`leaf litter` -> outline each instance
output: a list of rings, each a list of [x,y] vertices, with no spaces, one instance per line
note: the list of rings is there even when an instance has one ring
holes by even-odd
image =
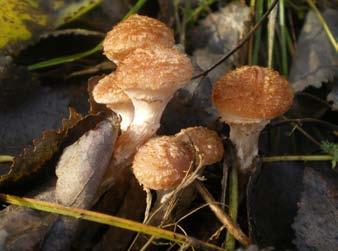
[[[102,172],[93,173],[94,164],[100,162],[95,158],[102,159],[102,155],[92,148],[97,142],[92,145],[86,141],[86,137],[95,134],[95,125],[107,123],[107,115],[100,114],[105,108],[90,100],[91,114],[85,118],[80,118],[71,127],[71,136],[66,131],[61,136],[55,136],[59,131],[52,132],[54,136],[49,136],[45,132],[42,137],[34,142],[34,147],[21,156],[22,160],[26,158],[34,164],[21,167],[14,163],[11,169],[13,173],[2,182],[5,187],[27,177],[54,158],[58,159],[63,149],[66,149],[57,166],[60,177],[58,181],[54,177],[49,180],[49,185],[43,182],[43,192],[36,190],[37,198],[46,199],[46,197],[38,197],[47,192],[49,201],[57,200],[66,205],[83,207],[137,220],[142,221],[145,205],[145,193],[127,168],[116,172],[113,187],[100,198],[95,198],[95,194]],[[33,250],[38,246],[45,250],[63,250],[71,246],[80,250],[88,249],[99,250],[111,250],[111,243],[116,243],[115,250],[126,250],[134,236],[131,232],[115,228],[108,228],[94,223],[82,222],[75,219],[69,219],[12,206],[8,207],[0,212],[1,222],[6,222],[5,227],[1,228],[0,222],[0,249],[8,245],[16,250]],[[247,51],[243,49],[228,61],[200,81],[194,81],[186,88],[175,94],[162,117],[160,134],[173,134],[181,128],[194,125],[203,125],[220,130],[216,122],[217,116],[213,111],[210,97],[212,82],[218,75],[236,65],[241,65],[241,55]],[[250,21],[249,8],[238,3],[228,5],[217,13],[210,14],[199,26],[196,32],[196,41],[205,41],[193,51],[195,65],[202,70],[211,65],[214,61],[236,45],[241,36],[247,32],[247,28]],[[189,195],[185,205],[179,204],[173,208],[182,212],[178,215],[172,214],[169,222],[175,222],[179,215],[188,213],[198,198],[193,195]],[[211,231],[218,227],[217,222],[214,218],[206,228],[200,231],[204,236],[211,235]],[[296,230],[297,246],[303,245],[304,237],[309,232]],[[20,230],[14,223],[27,218],[27,228],[21,237]],[[51,151],[41,155],[33,149],[42,149],[48,145],[49,139],[54,147]],[[314,74],[320,83],[330,78],[330,74]],[[96,84],[100,77],[89,79],[89,95],[92,86]],[[108,154],[104,158],[101,168],[107,168]],[[30,154],[42,161],[35,166]],[[82,180],[78,187],[72,185],[73,180]],[[333,100],[337,97],[332,93],[328,95],[328,100]],[[260,224],[267,220],[256,218],[255,223]],[[297,218],[306,215],[300,208]],[[287,177],[292,177],[293,171],[291,165]],[[23,239],[23,243],[27,242],[27,246],[16,246]],[[255,245],[246,250],[260,250]],[[227,21],[238,20],[229,26]],[[98,144],[99,147],[106,147],[110,144]],[[200,218],[192,217],[192,220],[199,222]],[[271,193],[278,199],[278,186],[277,193]],[[9,237],[14,237],[13,242],[9,243]],[[113,132],[117,138],[117,126]],[[268,184],[268,190],[276,184]],[[298,44],[298,50],[302,48],[302,44]],[[92,121],[83,122],[90,117]],[[90,156],[84,155],[89,150]],[[284,200],[290,199],[286,194]],[[74,157],[78,151],[80,156]],[[271,241],[272,245],[279,242]],[[84,126],[87,122],[91,126]],[[215,166],[210,169],[216,171]],[[281,179],[278,184],[283,185]],[[208,39],[199,39],[204,36]],[[310,84],[317,83],[311,80]],[[305,70],[305,75],[310,72]],[[34,191],[28,194],[34,195]],[[229,15],[224,14],[230,11]],[[263,197],[267,195],[263,192]],[[269,236],[269,232],[264,235]]]

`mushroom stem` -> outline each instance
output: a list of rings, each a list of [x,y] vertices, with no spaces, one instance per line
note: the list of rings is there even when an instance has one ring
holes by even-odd
[[[154,135],[160,126],[160,121],[162,113],[171,97],[171,95],[164,99],[158,99],[151,101],[146,100],[133,97],[133,92],[126,92],[132,100],[135,109],[134,114],[135,114],[132,122],[127,130],[118,139],[114,153],[114,162],[115,166],[119,166],[123,163],[124,166],[131,164],[132,158],[139,147],[142,145],[150,138]]]
[[[126,131],[131,123],[132,123],[134,115],[134,107],[132,103],[131,102],[129,103],[123,103],[119,104],[107,105],[109,108],[120,115],[121,119],[120,127],[122,131]]]
[[[242,123],[229,123],[230,127],[230,139],[234,144],[236,148],[238,157],[240,164],[240,172],[245,173],[250,170],[250,167],[254,158],[258,155],[258,142],[260,133],[262,130],[269,122],[268,120],[264,120],[264,121],[256,123],[240,124]]]

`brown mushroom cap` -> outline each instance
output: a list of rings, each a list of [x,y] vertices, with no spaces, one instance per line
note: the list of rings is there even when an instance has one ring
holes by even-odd
[[[173,48],[168,48],[157,46],[144,49],[142,48],[134,50],[126,59],[122,61],[116,71],[118,82],[121,89],[140,89],[150,91],[155,91],[167,89],[175,90],[181,87],[186,82],[190,80],[192,76],[193,68],[190,59],[183,53]]]
[[[224,150],[222,142],[220,138],[215,131],[210,130],[204,127],[199,126],[197,127],[191,127],[186,129],[182,129],[176,136],[186,142],[192,144],[197,152],[200,156],[201,165],[209,165],[217,162],[221,160],[224,154]],[[198,155],[196,160],[198,162]]]
[[[162,137],[153,138],[140,147],[134,159],[132,168],[135,175],[139,182],[147,188],[157,190],[174,188],[182,181],[193,164],[193,156],[190,147],[183,142],[177,140],[173,137],[164,136]]]
[[[243,66],[232,71],[220,77],[215,83],[213,91],[213,102],[215,106],[224,120],[229,123],[233,122],[248,123],[258,122],[262,120],[268,120],[282,114],[288,110],[292,104],[293,98],[293,91],[287,80],[276,71],[272,69],[256,66]]]
[[[112,107],[116,104],[132,103],[129,97],[124,93],[124,91],[119,88],[116,81],[116,77],[115,72],[114,72],[109,75],[106,76],[100,80],[93,90],[93,94],[94,100],[98,103],[107,104]]]
[[[154,44],[160,45],[166,47],[173,47],[175,43],[174,36],[172,30],[163,23],[158,20],[145,16],[134,14],[129,17],[125,20],[117,24],[107,35],[103,43],[104,53],[110,60],[115,61],[115,60],[120,61],[124,59],[130,52],[137,48],[140,48],[152,46]]]

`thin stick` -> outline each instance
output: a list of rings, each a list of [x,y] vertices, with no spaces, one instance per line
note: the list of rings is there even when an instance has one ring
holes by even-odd
[[[329,161],[333,160],[333,157],[330,155],[286,155],[284,156],[274,156],[264,157],[262,158],[263,162],[267,162],[286,161]]]
[[[138,222],[109,215],[92,211],[77,208],[73,208],[67,207],[57,204],[28,198],[23,198],[11,195],[5,194],[0,193],[0,200],[11,204],[43,211],[76,218],[104,224],[146,234],[169,240],[175,242],[179,244],[187,244],[193,246],[198,247],[204,250],[212,250],[225,251],[219,247],[212,244],[201,241],[194,238],[190,237],[152,226],[146,225]]]
[[[239,227],[235,225],[229,216],[225,214],[223,210],[217,205],[217,203],[213,197],[200,181],[195,181],[195,185],[197,189],[203,198],[209,205],[210,208],[218,219],[224,224],[227,229],[235,238],[237,240],[245,247],[249,246],[251,242],[249,238],[245,235]]]
[[[13,162],[14,158],[13,156],[7,155],[0,155],[0,163],[4,163]]]
[[[320,147],[322,145],[319,142],[310,135],[298,124],[294,122],[291,122],[291,123],[295,129],[297,129],[299,131],[306,137],[315,144]],[[289,119],[285,116],[283,116],[281,117],[285,120]]]
[[[298,124],[307,123],[316,123],[330,128],[334,130],[338,130],[338,126],[334,124],[330,123],[326,121],[312,118],[298,118],[296,119],[286,119],[270,123],[268,126],[269,127],[274,127],[289,123],[300,123]]]
[[[268,16],[278,2],[278,0],[274,0],[274,1],[266,12],[259,21],[245,37],[230,51],[216,62],[216,63],[203,72],[193,77],[192,79],[196,79],[200,77],[205,76],[211,71],[222,63],[235,53],[238,49],[242,47],[257,30]]]

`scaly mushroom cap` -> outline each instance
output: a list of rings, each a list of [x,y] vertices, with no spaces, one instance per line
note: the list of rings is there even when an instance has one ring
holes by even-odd
[[[125,58],[129,53],[137,48],[142,48],[152,46],[155,44],[170,48],[174,46],[175,42],[174,37],[172,30],[163,23],[158,20],[145,16],[134,14],[129,17],[125,20],[119,23],[109,32],[104,40],[103,45],[104,53],[110,60],[119,62]]]
[[[116,81],[116,77],[115,72],[110,73],[112,74],[106,76],[100,80],[93,90],[93,95],[94,99],[97,103],[108,104],[108,107],[114,107],[114,104],[128,103],[132,103],[129,97],[125,94],[123,90],[119,88]]]
[[[187,174],[187,173],[192,167],[194,158],[190,147],[186,144],[177,140],[173,137],[164,136],[162,137],[153,138],[140,147],[136,155],[135,155],[132,168],[135,176],[144,187],[156,190],[168,189],[176,187],[183,179]]]
[[[143,49],[145,48],[136,49],[123,60],[117,69],[116,72],[118,82],[121,89],[138,91],[138,90],[154,92],[154,93],[162,90],[175,91],[184,85],[184,83],[190,80],[192,76],[193,68],[190,59],[183,53],[173,48],[167,48],[159,46],[154,46],[154,47]]]
[[[287,80],[276,71],[271,69],[257,66],[243,66],[232,71],[220,77],[215,83],[213,91],[213,102],[215,106],[224,120],[229,123],[253,123],[273,118],[282,114],[288,110],[292,104],[293,98],[293,91]]]
[[[221,160],[224,154],[224,150],[222,142],[220,138],[217,133],[204,127],[198,126],[200,127],[191,127],[186,129],[182,129],[176,136],[186,142],[192,144],[194,148],[197,152],[199,154],[196,161],[199,161],[198,157],[200,157],[200,165],[209,165],[217,162]]]

